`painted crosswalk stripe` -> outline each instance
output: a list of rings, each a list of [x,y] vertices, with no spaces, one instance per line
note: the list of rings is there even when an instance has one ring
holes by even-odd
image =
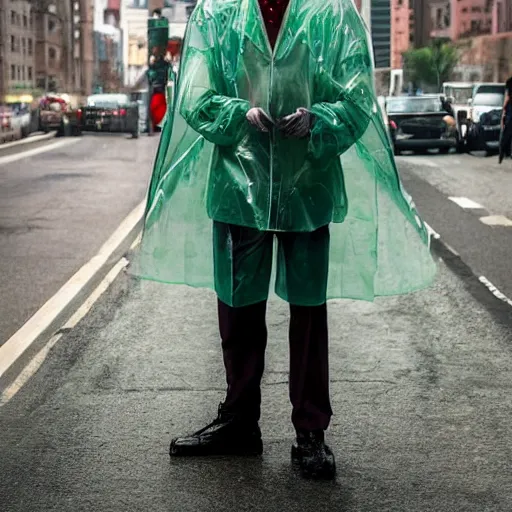
[[[501,215],[493,215],[489,216],[481,217],[479,220],[483,223],[490,226],[497,226],[512,227],[512,221],[506,217]]]
[[[485,208],[481,205],[465,197],[449,197],[448,199],[450,200],[459,206],[464,209],[483,209]]]

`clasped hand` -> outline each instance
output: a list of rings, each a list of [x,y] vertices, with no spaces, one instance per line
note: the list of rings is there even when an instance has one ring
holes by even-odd
[[[311,113],[306,108],[298,108],[294,113],[279,119],[276,123],[262,108],[256,107],[250,109],[246,115],[248,122],[258,130],[262,132],[268,132],[272,126],[276,126],[286,137],[303,138],[308,136],[311,128],[313,117]]]

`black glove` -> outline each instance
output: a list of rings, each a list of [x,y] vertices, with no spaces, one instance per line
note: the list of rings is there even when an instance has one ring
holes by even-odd
[[[278,123],[278,127],[286,137],[304,138],[309,135],[313,122],[313,114],[305,108],[298,108],[295,113],[281,118]]]
[[[254,107],[256,108],[252,108],[247,112],[246,117],[249,123],[258,130],[262,132],[268,132],[274,124],[274,122],[270,116],[266,114],[264,110],[258,107]]]

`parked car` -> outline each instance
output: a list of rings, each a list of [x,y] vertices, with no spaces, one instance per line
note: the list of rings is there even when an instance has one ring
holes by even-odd
[[[11,108],[13,112],[13,116],[17,118],[17,123],[19,123],[21,127],[21,137],[23,138],[28,136],[32,133],[38,131],[38,121],[37,110],[32,110],[30,103],[18,101],[6,103]]]
[[[13,141],[18,140],[22,138],[21,122],[16,117],[13,110],[10,106],[6,105],[0,105],[0,143]]]
[[[475,84],[472,97],[469,101],[468,130],[466,140],[466,144],[468,151],[476,151],[481,150],[491,153],[498,151],[501,128],[501,117],[504,99],[505,89],[504,84],[496,83],[483,83],[479,84]]]
[[[441,153],[446,153],[457,144],[457,133],[455,120],[446,109],[446,105],[442,95],[422,95],[418,96],[394,96],[386,98],[386,109],[389,119],[389,123],[395,125],[394,146],[395,154],[399,155],[403,150],[426,152],[431,149],[439,149]]]
[[[65,94],[61,95],[54,94],[50,94],[42,97],[39,103],[39,130],[47,133],[51,131],[57,131],[57,135],[62,136],[81,135],[80,122],[81,112],[76,103],[69,95]]]
[[[113,132],[132,134],[133,138],[138,138],[140,132],[139,117],[139,103],[136,101],[132,101],[128,94],[95,94],[87,98],[87,104],[82,109],[81,127],[82,131]]]

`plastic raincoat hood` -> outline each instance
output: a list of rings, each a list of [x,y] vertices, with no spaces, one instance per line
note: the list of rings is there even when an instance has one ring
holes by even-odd
[[[373,84],[372,56],[367,31],[351,0],[290,0],[274,50],[270,46],[257,0],[200,0],[190,18],[185,38],[175,99],[165,124],[148,193],[145,227],[141,246],[132,267],[135,274],[148,279],[213,288],[212,220],[270,231],[311,231],[330,223],[328,298],[353,298],[371,300],[376,296],[404,293],[423,288],[433,280],[436,268],[429,251],[429,235],[411,200],[401,186],[390,142],[376,99]],[[314,122],[308,139],[287,139],[276,129],[261,134],[246,122],[246,112],[252,107],[261,107],[276,120],[304,106],[314,114]],[[308,284],[304,288],[304,301],[307,305]]]

